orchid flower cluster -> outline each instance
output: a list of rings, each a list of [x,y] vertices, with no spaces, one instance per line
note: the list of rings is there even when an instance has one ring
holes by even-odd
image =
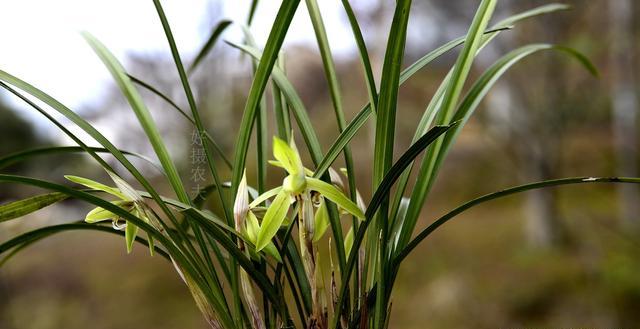
[[[327,200],[333,202],[345,213],[350,214],[360,219],[364,219],[363,209],[344,195],[336,186],[312,177],[314,173],[303,166],[301,159],[293,138],[288,143],[274,136],[273,143],[273,154],[276,160],[270,161],[272,165],[283,168],[287,174],[283,181],[282,185],[264,193],[246,207],[246,178],[244,178],[236,196],[235,211],[237,229],[242,229],[242,216],[248,219],[245,229],[247,238],[255,245],[257,251],[265,250],[267,254],[274,255],[274,248],[272,240],[279,230],[293,224],[293,219],[287,220],[287,216],[291,209],[294,209],[292,218],[297,217],[298,236],[300,252],[306,275],[311,287],[312,305],[312,313],[309,320],[309,324],[316,324],[320,327],[326,327],[327,322],[326,299],[320,293],[324,288],[324,281],[317,265],[318,258],[314,244],[324,235],[330,225],[327,207]],[[262,219],[262,223],[258,227],[256,218],[251,209],[274,197]],[[352,228],[348,235],[353,236]]]
[[[343,185],[338,173],[331,168],[332,184],[313,177],[313,171],[304,167],[293,138],[288,143],[274,136],[273,143],[273,154],[276,159],[268,162],[272,165],[284,169],[287,174],[281,185],[270,190],[250,201],[250,191],[245,174],[238,188],[234,204],[235,231],[244,238],[237,241],[239,249],[252,259],[257,261],[266,256],[277,262],[283,262],[280,253],[273,239],[281,229],[286,230],[297,221],[299,250],[306,275],[310,285],[313,305],[309,321],[323,327],[327,324],[326,296],[320,294],[324,289],[324,281],[318,266],[317,242],[323,237],[330,225],[327,202],[332,202],[337,205],[341,214],[354,216],[360,220],[364,219],[364,204],[358,193],[357,202],[351,201],[340,189]],[[151,224],[155,223],[153,211],[144,203],[141,195],[121,178],[110,172],[109,173],[117,187],[111,187],[86,178],[74,176],[64,176],[69,180],[95,190],[107,193],[117,198],[112,204],[116,205]],[[100,207],[96,207],[86,215],[85,222],[90,223],[112,220],[114,229],[124,230],[127,252],[131,252],[138,230],[137,226]],[[255,325],[264,324],[248,274],[241,269],[240,275],[244,296]],[[353,226],[345,236],[345,249],[350,250],[353,239]],[[153,254],[153,240],[150,236],[147,242]],[[188,283],[179,267],[176,267],[181,276]]]

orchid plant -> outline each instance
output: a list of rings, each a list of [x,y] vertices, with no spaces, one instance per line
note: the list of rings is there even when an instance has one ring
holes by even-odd
[[[477,55],[498,36],[526,19],[567,9],[566,5],[552,4],[530,9],[489,25],[498,0],[482,0],[466,34],[439,47],[402,69],[412,0],[396,0],[379,81],[374,77],[371,60],[359,23],[348,0],[340,0],[359,54],[367,95],[366,104],[349,122],[345,116],[340,84],[317,0],[305,0],[314,31],[338,128],[334,142],[324,151],[301,98],[286,74],[281,47],[301,0],[283,0],[264,48],[254,43],[249,31],[259,0],[254,0],[246,25],[244,42],[227,42],[253,59],[253,75],[231,162],[207,130],[190,83],[190,74],[198,69],[231,21],[224,20],[212,28],[210,36],[186,69],[160,0],[153,0],[188,106],[187,112],[149,83],[131,75],[99,40],[87,33],[82,34],[106,66],[131,107],[147,137],[173,195],[161,196],[155,183],[130,161],[130,157],[149,158],[118,148],[88,121],[42,90],[0,69],[0,86],[46,117],[78,146],[49,147],[15,153],[0,158],[0,170],[14,163],[54,153],[84,153],[109,174],[116,187],[75,176],[65,176],[75,187],[35,178],[0,173],[0,182],[33,186],[49,191],[44,194],[0,205],[0,222],[16,219],[68,198],[79,199],[95,206],[83,220],[35,229],[0,243],[0,266],[31,244],[59,232],[86,230],[122,235],[129,253],[136,241],[150,247],[151,253],[167,259],[181,277],[211,328],[388,328],[395,279],[403,261],[427,237],[445,223],[478,204],[528,190],[571,184],[616,183],[640,184],[639,178],[611,177],[576,177],[529,183],[486,194],[461,205],[417,231],[418,220],[440,170],[457,137],[492,86],[512,66],[535,53],[554,50],[578,60],[590,73],[598,74],[589,61],[575,50],[552,44],[530,44],[506,53],[471,83],[471,69]],[[139,87],[157,95],[185,117],[202,139],[208,169],[213,181],[191,198],[150,112],[139,93]],[[398,92],[402,84],[434,60],[460,47],[456,60],[432,96],[416,128],[411,146],[402,152],[395,152]],[[374,123],[372,195],[367,203],[362,201],[355,178],[356,169],[348,143],[370,120]],[[42,105],[63,115],[100,145],[91,147],[44,109]],[[245,174],[252,135],[256,136],[257,178],[250,182]],[[267,190],[267,167],[269,163],[287,172],[280,186]],[[306,169],[293,139],[294,131],[303,137],[304,149],[312,161]],[[331,279],[325,280],[319,259],[330,259]],[[344,158],[343,178],[331,167],[341,154]],[[111,155],[123,169],[117,172],[102,156]],[[273,134],[273,161],[268,161],[268,139]],[[221,175],[220,166],[227,166],[231,173],[228,181]],[[329,234],[328,248],[321,248],[322,236]],[[216,208],[209,206],[210,199],[222,206]],[[270,132],[270,121],[277,128]]]

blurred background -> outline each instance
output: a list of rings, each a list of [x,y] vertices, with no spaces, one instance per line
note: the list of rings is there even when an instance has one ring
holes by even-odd
[[[405,261],[394,288],[391,328],[447,328],[548,327],[639,328],[640,290],[640,190],[632,186],[585,185],[530,192],[477,207],[444,226]],[[529,20],[500,35],[477,59],[473,78],[510,49],[531,42],[549,42],[573,47],[589,57],[601,73],[596,79],[575,62],[557,53],[538,54],[515,66],[492,91],[461,135],[423,212],[419,228],[466,200],[503,188],[527,182],[569,176],[638,176],[638,127],[640,3],[630,0],[567,1],[573,9]],[[146,139],[108,73],[77,32],[86,29],[109,46],[132,74],[155,85],[186,109],[186,102],[151,1],[22,0],[0,2],[0,68],[43,89],[91,121],[118,146],[130,151],[152,154]],[[207,328],[205,323],[172,266],[139,246],[127,256],[122,239],[99,233],[64,233],[35,244],[0,268],[0,329],[95,328]],[[249,60],[221,42],[191,78],[210,133],[230,156],[251,79]],[[286,70],[308,109],[326,151],[337,135],[330,99],[310,21],[302,3],[285,44]],[[478,3],[473,0],[414,1],[404,66],[438,46],[465,33]],[[190,62],[217,22],[225,17],[239,23],[246,21],[250,0],[163,0],[185,62]],[[73,144],[52,125],[3,89],[0,93],[0,156],[39,146]],[[337,63],[348,119],[352,118],[367,100],[360,63],[339,0],[324,0],[320,3]],[[440,81],[456,59],[453,51],[417,74],[401,88],[398,112],[396,151],[407,149],[417,122]],[[380,72],[394,0],[351,0],[362,26],[377,76]],[[2,170],[62,182],[66,173],[108,181],[103,172],[84,155],[48,156]],[[192,127],[153,94],[142,92],[173,152],[186,183],[190,174],[189,155]],[[37,227],[82,219],[89,207],[76,201],[67,201],[24,218],[0,224],[0,241]],[[362,194],[369,199],[373,140],[370,125],[356,136],[352,144]],[[252,29],[259,43],[265,41],[279,3],[261,0]],[[501,0],[493,21],[548,2],[534,0]],[[6,184],[0,189],[0,204],[32,195],[39,191]],[[234,24],[222,37],[241,42],[241,28]],[[137,161],[149,176],[157,173],[153,167]],[[268,178],[276,185],[281,177],[275,169]],[[74,133],[80,131],[61,118]]]

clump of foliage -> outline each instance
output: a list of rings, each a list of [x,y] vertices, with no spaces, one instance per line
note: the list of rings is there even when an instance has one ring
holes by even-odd
[[[189,74],[195,71],[230,22],[224,20],[213,29],[211,36],[189,68],[185,69],[160,1],[154,0],[190,109],[190,115],[148,83],[129,75],[104,45],[86,32],[84,37],[104,63],[128,101],[155,152],[165,176],[176,196],[164,197],[128,158],[143,156],[118,149],[91,124],[46,93],[7,72],[0,71],[0,85],[44,115],[77,143],[77,147],[50,147],[12,154],[0,159],[0,167],[51,153],[83,152],[92,157],[111,177],[115,187],[77,176],[65,177],[83,188],[76,188],[30,177],[0,174],[0,182],[30,185],[50,192],[0,206],[0,222],[17,218],[67,198],[80,199],[96,206],[83,221],[45,227],[18,236],[0,244],[1,264],[22,249],[45,237],[70,230],[90,230],[124,235],[129,253],[137,241],[148,246],[151,252],[170,261],[191,292],[196,303],[212,328],[387,328],[392,290],[401,263],[417,245],[443,224],[474,205],[519,192],[558,185],[608,182],[640,184],[638,178],[611,178],[577,177],[530,183],[485,195],[461,205],[416,233],[416,223],[445,158],[463,127],[489,90],[509,68],[529,55],[551,49],[570,55],[595,74],[595,70],[586,58],[571,49],[551,44],[532,44],[515,49],[501,57],[465,90],[474,59],[494,38],[526,19],[568,8],[554,3],[526,11],[489,26],[497,0],[482,0],[466,35],[446,43],[402,69],[411,0],[397,0],[387,44],[380,83],[376,84],[368,52],[357,20],[347,0],[342,1],[358,50],[369,101],[348,124],[344,115],[339,83],[317,0],[305,0],[313,24],[340,134],[324,153],[305,107],[284,71],[281,47],[300,0],[283,0],[264,49],[260,50],[247,30],[244,44],[228,43],[254,60],[254,75],[237,137],[233,161],[225,161],[232,171],[229,183],[219,175],[218,159],[226,159],[205,127],[189,82]],[[155,123],[135,86],[151,90],[182,112],[201,136],[213,184],[200,191],[196,198],[190,198]],[[432,97],[415,132],[412,145],[393,162],[398,88],[409,78],[440,56],[462,46],[456,61]],[[375,193],[367,203],[360,197],[349,142],[370,118],[376,122],[372,186]],[[27,93],[66,117],[94,139],[102,147],[90,147],[28,97]],[[249,183],[244,172],[252,133],[257,136],[257,181]],[[266,170],[268,164],[283,168],[286,173],[281,186],[267,189]],[[136,181],[130,185],[101,155],[111,154]],[[294,130],[300,133],[312,162],[305,167],[293,137]],[[203,206],[209,197],[223,205],[217,213]],[[330,166],[343,154],[346,166],[341,173]],[[273,115],[267,112],[265,91],[273,93]],[[321,236],[330,234],[329,250],[318,248]],[[268,135],[273,134],[273,160],[268,160]],[[320,259],[328,259],[331,266],[329,275],[321,270]],[[268,131],[267,116],[272,115],[277,131]],[[412,190],[407,187],[413,169],[417,176]],[[420,164],[415,159],[425,152]]]

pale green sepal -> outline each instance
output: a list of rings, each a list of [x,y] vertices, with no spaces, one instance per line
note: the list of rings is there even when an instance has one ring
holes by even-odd
[[[141,202],[143,201],[142,196],[130,185],[116,174],[112,172],[107,170],[107,172],[118,188],[123,195],[125,200],[129,200]]]
[[[106,210],[100,207],[96,207],[88,213],[85,218],[85,222],[90,223],[94,223],[107,220],[113,219],[118,217],[118,216],[109,211]],[[132,202],[128,201],[122,201],[118,200],[120,201],[116,201],[110,202],[113,204],[124,208]]]
[[[353,246],[354,238],[354,236],[353,227],[351,227],[346,236],[344,240],[344,244],[345,252],[348,256],[350,254],[352,246]]]
[[[272,257],[277,261],[280,263],[282,263],[282,259],[278,250],[274,243],[271,240],[269,243],[262,251],[266,254]]]
[[[318,179],[312,178],[307,178],[307,182],[309,189],[319,192],[321,195],[335,203],[340,207],[349,213],[361,219],[364,219],[364,214],[360,208],[356,204],[350,200],[341,192],[337,188],[332,185]]]
[[[106,210],[100,207],[96,207],[88,213],[87,214],[85,218],[85,222],[90,223],[94,223],[98,222],[112,219],[118,217],[118,216],[109,211]]]
[[[275,188],[265,192],[259,196],[249,204],[249,208],[251,209],[256,207],[265,201],[276,195],[282,190],[281,186]]]
[[[256,249],[259,251],[265,248],[278,231],[287,214],[290,204],[290,195],[283,190],[278,193],[270,207],[268,209],[263,219],[256,242]]]
[[[273,141],[273,155],[284,169],[291,175],[295,175],[302,174],[303,168],[301,160],[297,152],[293,149],[284,141],[274,136]]]
[[[138,231],[138,227],[132,224],[131,222],[127,221],[127,224],[125,230],[125,237],[127,250],[127,254],[132,252],[133,245]]]
[[[121,199],[125,200],[127,199],[124,194],[119,191],[115,188],[108,186],[90,179],[77,176],[68,175],[63,176],[68,180],[75,183],[85,186],[89,188],[99,190],[117,197]]]
[[[245,234],[247,239],[252,243],[255,245],[256,243],[257,237],[260,230],[260,225],[255,215],[252,211],[249,211],[247,217],[246,225],[245,230],[246,230]]]
[[[322,200],[318,209],[315,214],[315,230],[313,239],[313,243],[319,241],[326,231],[330,225],[327,208],[324,200]]]

